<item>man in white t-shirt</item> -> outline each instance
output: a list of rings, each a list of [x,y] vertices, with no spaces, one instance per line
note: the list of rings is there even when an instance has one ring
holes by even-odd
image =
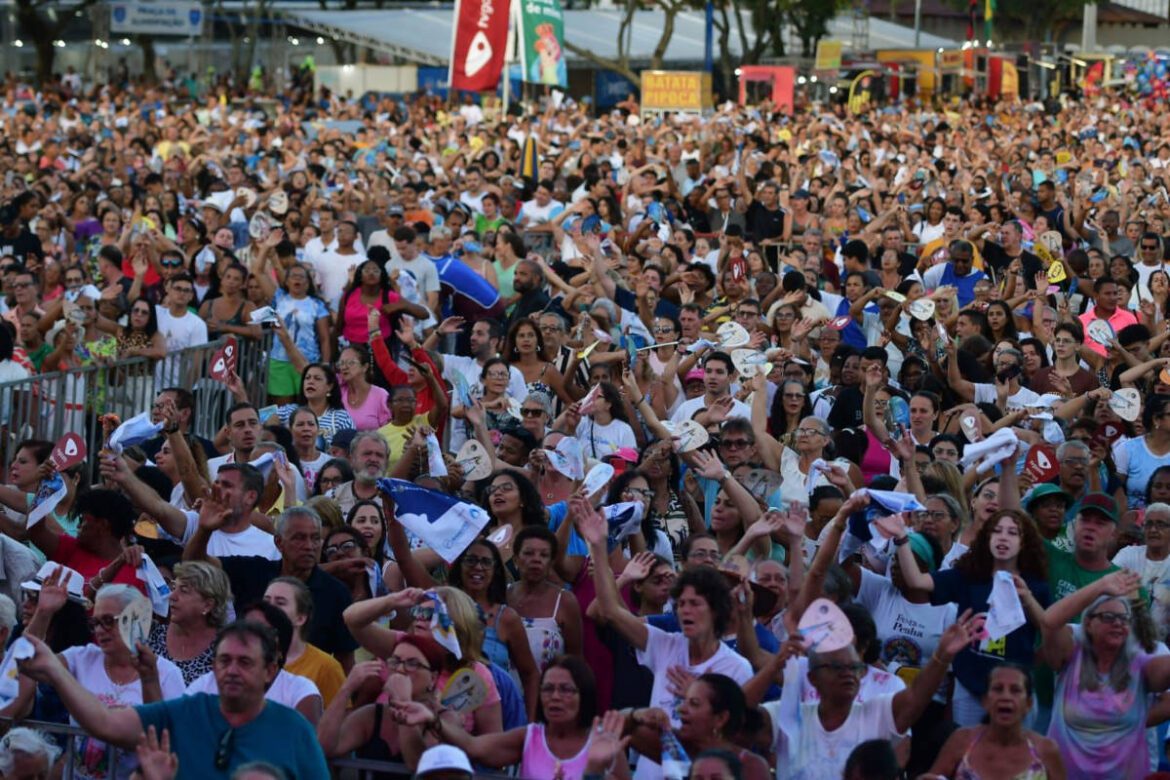
[[[175,353],[186,348],[208,343],[208,334],[206,322],[189,309],[195,290],[192,278],[184,273],[172,277],[166,284],[165,304],[156,306],[158,331],[163,334],[169,354],[167,358],[159,362],[156,371],[157,386],[190,386],[196,377],[179,377],[181,363]]]
[[[1170,623],[1170,505],[1158,502],[1146,506],[1142,528],[1146,544],[1129,546],[1120,550],[1112,559],[1113,564],[1131,570],[1140,576],[1142,582],[1153,601],[1153,616],[1160,636],[1164,636]],[[1167,480],[1164,475],[1158,479]]]
[[[909,688],[896,694],[880,696],[861,702],[857,700],[860,678],[866,667],[853,644],[830,652],[810,652],[808,656],[809,678],[817,692],[817,700],[800,702],[799,684],[785,685],[780,701],[764,703],[761,708],[770,717],[779,780],[841,780],[847,758],[856,746],[871,739],[894,739],[904,737],[910,727],[923,713],[943,681],[955,655],[975,638],[975,618],[969,618],[947,627],[929,661],[925,663]],[[785,680],[799,680],[799,664],[797,658],[789,658],[785,667]]]
[[[691,419],[700,411],[709,408],[716,402],[727,398],[731,398],[731,410],[726,414],[725,419],[740,417],[751,420],[751,409],[746,404],[731,397],[731,386],[737,371],[729,355],[721,351],[708,353],[704,360],[704,376],[705,394],[687,401],[678,406],[671,418],[671,422],[677,424]]]
[[[542,181],[537,187],[532,200],[524,202],[518,215],[517,223],[526,230],[533,231],[552,231],[551,220],[564,210],[564,205],[560,202],[553,199],[553,183],[548,181]]]
[[[219,501],[206,501],[201,513],[181,510],[172,505],[130,471],[123,458],[119,456],[111,461],[103,458],[102,475],[119,485],[135,505],[158,522],[161,536],[185,547],[202,520],[220,522],[220,515],[226,511],[226,522],[211,534],[207,547],[208,554],[218,557],[242,555],[259,556],[272,560],[280,560],[273,536],[252,524],[251,519],[264,488],[264,477],[258,469],[247,463],[222,465],[215,479],[215,488],[219,495]],[[189,455],[180,455],[175,459],[181,471]],[[176,448],[176,436],[170,437],[173,452]],[[193,459],[189,465],[194,468]]]
[[[420,297],[418,302],[430,309],[433,316],[437,316],[440,286],[437,268],[434,263],[422,254],[416,231],[407,225],[395,231],[393,235],[398,255],[397,259],[393,258],[386,263],[387,273],[393,275],[395,271],[401,272],[405,271],[411,274]],[[403,290],[404,297],[410,298],[407,291]],[[401,279],[398,287],[404,287]]]

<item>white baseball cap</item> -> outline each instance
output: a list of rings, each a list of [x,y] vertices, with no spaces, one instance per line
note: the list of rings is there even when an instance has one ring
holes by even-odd
[[[450,745],[440,744],[428,748],[421,756],[418,763],[415,778],[423,778],[433,773],[454,771],[466,773],[469,778],[472,776],[473,772],[470,762],[466,754],[460,748]]]

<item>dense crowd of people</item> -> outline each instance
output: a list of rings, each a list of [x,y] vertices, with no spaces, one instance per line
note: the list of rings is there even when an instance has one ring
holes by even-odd
[[[341,757],[391,762],[420,777],[625,778],[1144,778],[1164,763],[1170,682],[1170,132],[1164,111],[1109,94],[1084,100],[812,109],[794,115],[726,104],[707,116],[642,116],[633,98],[602,114],[568,98],[500,118],[467,101],[351,99],[328,93],[264,101],[220,87],[193,101],[182,85],[90,87],[68,78],[37,90],[11,81],[0,107],[0,419],[15,446],[0,493],[0,717],[80,726],[70,738],[16,725],[0,741],[0,777],[319,778]],[[69,400],[68,426],[28,437],[11,400],[39,375],[97,369],[100,377]],[[95,421],[109,398],[142,397],[139,421],[106,420],[86,459],[61,466],[59,437]],[[263,359],[190,377],[178,356],[230,343]],[[231,399],[221,420],[196,419],[204,394]]]

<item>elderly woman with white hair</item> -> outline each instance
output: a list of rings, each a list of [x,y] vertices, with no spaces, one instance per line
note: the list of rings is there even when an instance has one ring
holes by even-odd
[[[17,727],[10,730],[0,741],[0,776],[5,780],[40,780],[48,776],[61,751],[46,735],[39,731],[23,727]]]
[[[184,691],[183,675],[175,664],[164,658],[158,658],[144,642],[150,626],[133,650],[124,643],[119,628],[119,615],[127,608],[144,608],[148,616],[152,610],[146,596],[130,585],[112,584],[102,587],[97,593],[89,622],[94,640],[88,645],[66,649],[59,657],[72,675],[89,691],[100,698],[106,706],[127,707],[182,696]],[[129,778],[139,764],[136,755],[108,752],[106,743],[87,737],[77,737],[72,766],[73,776],[80,778]],[[68,591],[58,570],[41,585],[35,613],[25,630],[27,634],[44,639],[51,618],[67,601]],[[109,756],[113,756],[114,766],[109,765]]]
[[[1042,651],[1050,666],[1059,674],[1048,736],[1056,742],[1067,768],[1068,780],[1144,777],[1152,771],[1145,737],[1149,695],[1170,689],[1170,656],[1154,656],[1143,651],[1134,636],[1132,600],[1138,599],[1139,576],[1122,568],[1063,598],[1047,609],[1042,620]],[[1081,625],[1068,625],[1080,613]]]
[[[1152,598],[1152,616],[1160,637],[1170,633],[1170,588],[1165,584],[1170,578],[1170,504],[1155,502],[1146,507],[1141,529],[1146,544],[1127,546],[1118,551],[1111,561],[1116,565],[1136,573]]]

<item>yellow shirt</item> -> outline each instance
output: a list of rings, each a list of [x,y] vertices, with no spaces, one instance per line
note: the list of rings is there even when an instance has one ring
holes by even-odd
[[[339,662],[330,655],[308,643],[304,652],[294,663],[285,664],[285,669],[290,673],[308,678],[316,684],[323,700],[323,704],[326,708],[337,694],[345,680],[345,674]]]
[[[391,422],[378,429],[378,433],[388,442],[389,448],[388,469],[394,465],[402,456],[407,440],[407,429],[429,425],[428,415],[422,414],[416,415],[406,426],[398,426]]]

